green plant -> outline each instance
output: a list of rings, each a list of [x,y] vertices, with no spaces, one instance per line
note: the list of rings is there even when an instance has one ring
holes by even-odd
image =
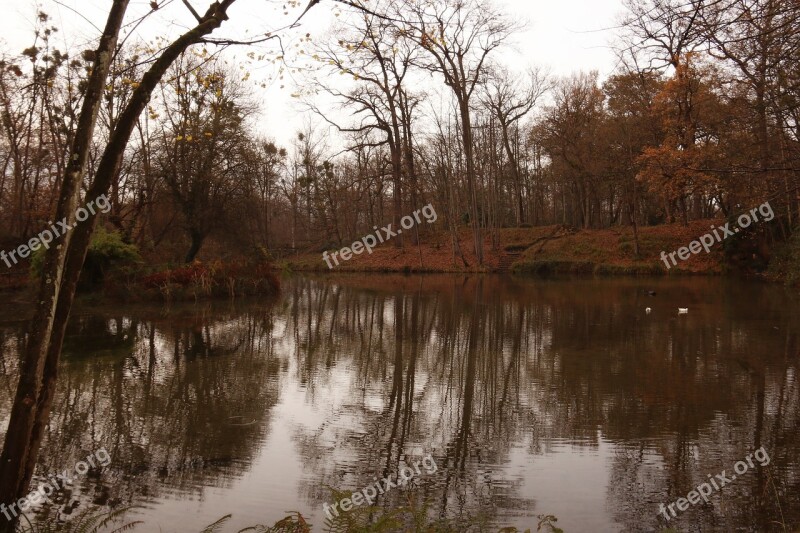
[[[123,271],[142,261],[136,246],[123,242],[121,235],[116,232],[110,232],[99,226],[93,235],[87,254],[81,276],[81,288],[93,288],[101,285],[107,273],[112,269]],[[31,272],[37,278],[41,278],[45,252],[44,248],[40,248],[31,255]]]
[[[790,238],[780,246],[777,252],[770,262],[768,269],[768,273],[771,277],[781,279],[791,286],[800,283],[800,231],[796,230]]]
[[[310,526],[299,512],[294,512],[277,522],[274,526],[267,526],[261,525],[251,526],[241,530],[237,533],[311,533]],[[229,514],[203,529],[201,533],[219,533],[222,527],[233,515]]]
[[[113,529],[108,529],[116,522],[121,521],[124,515],[134,508],[128,507],[109,511],[104,511],[94,508],[89,508],[78,514],[68,521],[60,522],[32,522],[26,515],[22,515],[23,522],[18,523],[17,533],[95,533],[110,531],[110,533],[121,533],[129,530],[142,523],[141,521],[130,522]]]

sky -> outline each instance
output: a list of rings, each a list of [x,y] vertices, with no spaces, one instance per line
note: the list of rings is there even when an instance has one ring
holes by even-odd
[[[598,70],[602,79],[612,72],[617,64],[613,43],[617,26],[624,10],[621,0],[495,0],[506,12],[527,25],[495,58],[513,70],[525,71],[529,66],[542,66],[558,77],[579,71]],[[45,10],[59,30],[55,40],[64,49],[87,47],[98,34],[107,14],[109,0],[0,0],[4,15],[0,23],[0,52],[18,52],[32,44],[37,9]],[[277,66],[269,59],[279,53],[274,41],[267,44],[229,49],[226,53],[232,62],[252,72],[254,96],[262,104],[257,123],[260,130],[286,147],[312,115],[298,99],[291,96],[303,78],[302,71],[294,76],[289,68],[280,81]],[[287,30],[306,6],[306,0],[281,2],[277,0],[239,0],[229,11],[230,18],[217,35],[239,39],[261,36],[268,31],[282,34],[286,57],[298,57],[296,53],[309,45],[302,41],[307,33],[313,38],[321,38],[335,21],[347,15],[328,0],[324,0],[305,16],[299,27]],[[132,34],[129,39],[151,39],[157,36],[173,37],[190,26],[193,18],[179,0],[158,0],[163,7],[136,26],[137,19],[150,11],[149,0],[131,0],[125,31]],[[201,13],[208,0],[190,0]],[[247,59],[247,53],[255,52],[255,60]],[[258,61],[262,53],[267,59]]]

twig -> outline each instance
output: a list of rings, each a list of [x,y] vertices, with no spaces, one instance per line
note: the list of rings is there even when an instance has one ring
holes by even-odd
[[[188,0],[181,0],[198,22],[202,23],[203,21],[199,14],[197,12],[191,5]]]

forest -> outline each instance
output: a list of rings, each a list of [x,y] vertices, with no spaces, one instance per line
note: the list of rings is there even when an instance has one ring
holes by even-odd
[[[23,48],[16,38],[0,47],[0,391],[0,514],[0,533],[66,530],[97,532],[131,512],[159,523],[138,527],[217,531],[237,512],[241,531],[312,531],[303,512],[332,531],[518,531],[515,526],[560,532],[558,518],[580,531],[672,531],[677,522],[707,529],[790,530],[798,518],[797,373],[797,289],[800,273],[800,4],[795,0],[619,0],[617,23],[606,31],[616,67],[557,74],[519,38],[530,25],[504,0],[110,0],[100,4],[44,0],[29,3],[31,31]],[[313,513],[325,502],[350,502],[351,490],[394,475],[424,456],[439,465],[434,472],[371,506],[326,522]],[[688,508],[706,475],[742,464],[752,472],[715,503]],[[45,502],[35,502],[43,474],[70,466],[84,479]],[[268,97],[277,87],[292,99],[292,120],[263,120],[286,101]],[[566,273],[590,276],[550,280],[526,274]],[[674,274],[729,274],[712,280]],[[525,65],[511,59],[513,50],[525,50]]]
[[[596,71],[557,77],[534,63],[525,71],[509,70],[501,58],[521,25],[508,13],[485,1],[379,2],[368,10],[342,17],[326,36],[302,36],[287,53],[249,51],[250,64],[234,65],[225,54],[239,43],[210,41],[181,53],[155,88],[144,112],[138,116],[122,162],[110,182],[111,210],[103,223],[147,256],[162,262],[191,262],[212,242],[211,256],[268,253],[273,257],[342,245],[380,225],[431,202],[441,215],[439,231],[448,233],[455,254],[459,252],[458,231],[469,227],[471,248],[482,263],[484,247],[500,247],[499,228],[562,225],[574,228],[644,227],[731,216],[772,199],[779,217],[760,238],[771,245],[789,240],[800,209],[798,189],[800,48],[800,7],[793,1],[699,0],[629,2],[613,44],[619,59],[617,71],[602,80]],[[3,115],[0,148],[0,243],[24,242],[36,234],[54,209],[91,62],[92,50],[61,50],[52,18],[40,11],[31,46],[21,52],[6,50],[0,60],[0,95]],[[156,52],[165,45],[157,40],[119,46],[110,68],[88,164],[90,174],[99,163],[101,150]],[[268,133],[279,126],[259,122],[261,82],[252,81],[249,69],[259,61],[274,64],[276,83],[297,83],[294,96],[309,107],[305,123],[288,146],[279,146]]]

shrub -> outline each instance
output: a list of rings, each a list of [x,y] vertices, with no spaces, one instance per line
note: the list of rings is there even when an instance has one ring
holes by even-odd
[[[165,300],[178,300],[212,296],[233,296],[273,294],[279,291],[280,282],[271,264],[267,262],[233,262],[229,263],[215,262],[206,264],[196,260],[194,263],[176,268],[154,273],[141,278],[139,282],[145,289],[159,291]]]
[[[624,241],[620,238],[619,247],[619,252],[626,257],[633,257],[635,254],[635,248],[634,243],[628,240]]]
[[[781,280],[790,285],[795,285],[800,284],[800,231],[796,230],[792,236],[784,243],[779,248],[769,264],[768,273],[771,278],[777,279]]]
[[[136,246],[124,242],[119,232],[110,232],[99,226],[92,237],[80,278],[79,287],[83,289],[91,289],[102,286],[107,274],[113,270],[130,270],[133,266],[142,261]],[[31,255],[31,272],[37,278],[41,278],[44,261],[45,249],[41,247]]]

